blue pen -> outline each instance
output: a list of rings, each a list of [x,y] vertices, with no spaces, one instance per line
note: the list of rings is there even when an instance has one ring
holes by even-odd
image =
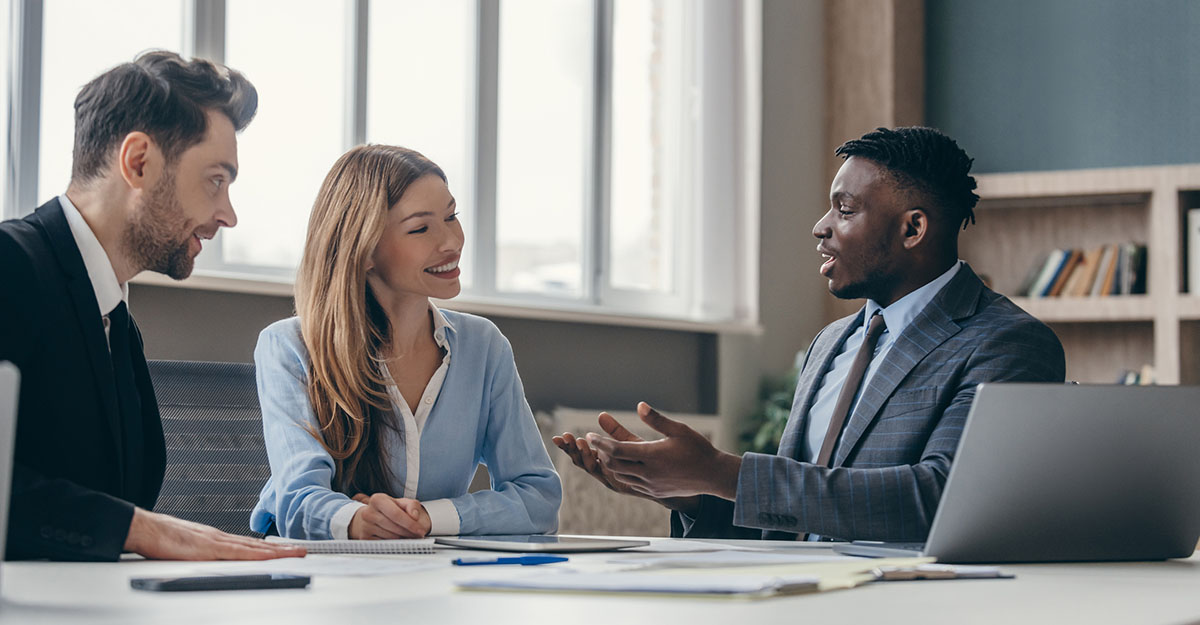
[[[521,555],[521,556],[486,558],[460,558],[452,560],[452,564],[462,566],[507,564],[528,566],[564,562],[568,560],[568,557],[544,555]]]

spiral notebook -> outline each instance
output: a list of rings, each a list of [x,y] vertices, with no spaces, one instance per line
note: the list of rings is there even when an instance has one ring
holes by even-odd
[[[412,539],[370,540],[310,540],[283,538],[276,536],[267,536],[266,540],[275,543],[302,546],[311,554],[434,554],[434,538]]]

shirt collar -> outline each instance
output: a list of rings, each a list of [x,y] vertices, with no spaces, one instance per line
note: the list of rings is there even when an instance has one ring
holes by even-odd
[[[92,230],[65,193],[58,198],[69,227],[81,255],[96,297],[100,312],[107,316],[119,303],[128,301],[128,284],[119,283],[109,257]]]
[[[864,325],[877,310],[883,315],[888,333],[893,336],[898,336],[906,327],[934,298],[941,289],[953,279],[963,265],[963,261],[959,260],[948,270],[938,277],[921,287],[909,293],[886,308],[882,307],[876,302],[869,299],[865,306]]]
[[[435,343],[449,354],[450,350],[449,343],[446,337],[446,330],[455,331],[453,324],[447,319],[442,311],[430,300],[429,304],[432,315],[434,326],[433,332]]]

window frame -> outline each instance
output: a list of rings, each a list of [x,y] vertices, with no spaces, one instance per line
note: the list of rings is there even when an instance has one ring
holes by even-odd
[[[683,154],[693,178],[679,201],[695,208],[694,217],[677,221],[681,234],[673,254],[675,289],[670,293],[615,288],[608,282],[611,130],[611,62],[614,0],[591,0],[594,8],[592,145],[589,156],[590,190],[582,205],[582,291],[576,296],[499,292],[495,272],[479,269],[496,266],[500,0],[476,0],[475,235],[465,255],[471,264],[472,285],[449,306],[480,311],[505,310],[517,316],[579,314],[588,319],[649,320],[648,324],[751,329],[757,328],[758,159],[761,88],[761,0],[718,0],[689,6],[696,33],[690,37],[696,82],[692,104],[694,122],[685,131]],[[19,217],[37,206],[42,39],[42,6],[40,0],[9,0],[10,49],[8,75],[10,89],[8,163],[1,216]],[[346,110],[344,150],[366,141],[369,0],[351,0],[345,4],[349,13],[345,81]],[[221,290],[278,292],[293,281],[296,270],[222,262],[222,237],[217,236],[198,259],[194,279],[178,284],[144,274],[134,281],[218,289],[222,283],[242,281]],[[225,62],[226,0],[184,0],[183,55]],[[716,138],[735,148],[722,161],[703,149]],[[729,91],[730,77],[737,93],[718,94],[710,86],[712,73],[724,73],[720,91]],[[718,55],[700,43],[712,35],[725,41]],[[697,252],[715,245],[726,251],[717,261]]]

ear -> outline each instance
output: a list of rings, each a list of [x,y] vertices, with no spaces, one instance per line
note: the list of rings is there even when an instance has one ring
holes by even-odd
[[[917,207],[904,211],[902,224],[903,230],[903,247],[910,250],[916,248],[927,236],[929,232],[929,217],[924,208]]]
[[[144,189],[150,184],[157,179],[162,170],[163,159],[162,154],[154,140],[147,133],[136,131],[128,134],[120,144],[118,155],[118,166],[120,174],[131,189]]]

